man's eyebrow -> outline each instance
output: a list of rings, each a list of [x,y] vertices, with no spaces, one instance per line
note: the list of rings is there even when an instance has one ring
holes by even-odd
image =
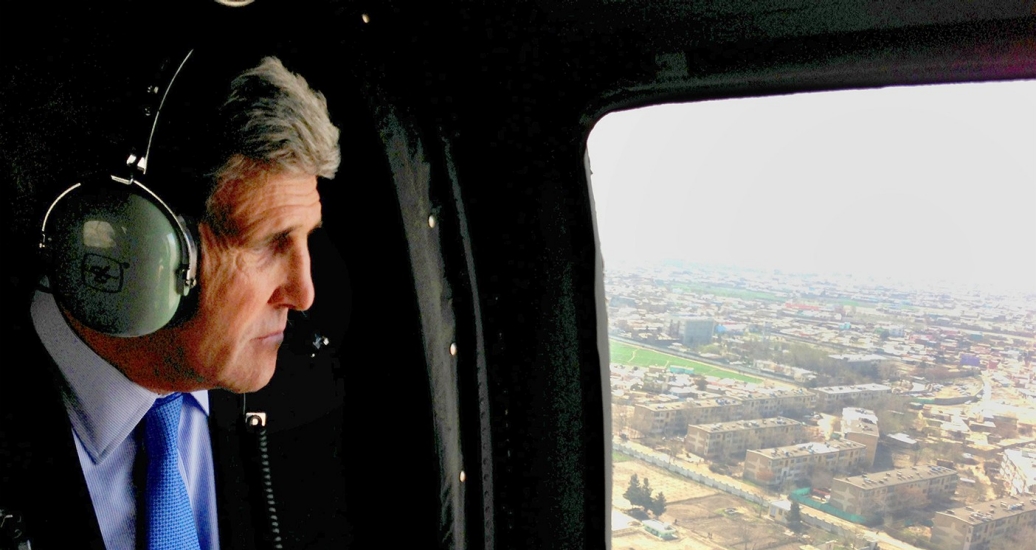
[[[266,242],[274,242],[286,239],[293,233],[302,228],[302,225],[297,225],[285,229],[269,236]],[[314,226],[305,233],[307,237],[311,236],[317,230],[323,226],[323,218]]]

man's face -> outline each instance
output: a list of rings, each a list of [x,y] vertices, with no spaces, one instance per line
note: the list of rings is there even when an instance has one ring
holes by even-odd
[[[213,211],[224,213],[221,228],[200,225],[201,252],[199,309],[193,318],[174,330],[178,352],[177,363],[188,370],[184,375],[204,387],[217,387],[239,392],[256,391],[267,384],[274,372],[278,348],[283,340],[289,310],[307,310],[314,300],[308,245],[309,234],[321,224],[321,207],[315,176],[283,173],[274,175],[262,174],[245,180],[221,184],[213,197]]]

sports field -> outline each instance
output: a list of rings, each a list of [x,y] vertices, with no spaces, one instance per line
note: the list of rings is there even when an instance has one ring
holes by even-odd
[[[695,374],[725,378],[754,383],[760,383],[761,379],[687,359],[645,348],[635,346],[614,340],[610,340],[610,362],[634,366],[667,366],[672,365],[693,368]]]

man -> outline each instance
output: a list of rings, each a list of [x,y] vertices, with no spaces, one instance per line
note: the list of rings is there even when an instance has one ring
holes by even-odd
[[[333,178],[339,164],[338,131],[330,122],[324,98],[272,57],[233,79],[229,93],[206,127],[215,130],[200,156],[218,159],[204,174],[209,181],[196,191],[196,199],[205,199],[196,234],[200,247],[197,299],[185,317],[149,334],[126,339],[89,328],[49,293],[38,292],[30,312],[40,348],[26,356],[27,367],[6,370],[0,397],[0,509],[12,510],[35,548],[143,548],[160,544],[149,540],[168,524],[152,495],[151,412],[168,403],[176,403],[173,431],[175,461],[189,503],[187,543],[174,543],[170,548],[250,548],[263,539],[263,515],[256,500],[261,490],[246,479],[242,443],[233,421],[210,410],[210,397],[227,404],[226,395],[207,391],[253,392],[264,387],[272,378],[290,310],[307,310],[315,300],[307,238],[322,223],[317,177]]]

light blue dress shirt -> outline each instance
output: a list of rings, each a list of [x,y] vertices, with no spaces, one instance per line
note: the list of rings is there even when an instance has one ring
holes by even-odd
[[[107,550],[135,550],[137,501],[132,476],[136,454],[140,445],[132,433],[159,395],[136,384],[99,356],[80,339],[66,322],[52,295],[37,291],[31,310],[32,320],[39,337],[62,373],[68,385],[63,391],[63,399],[70,420],[80,462]],[[180,469],[188,491],[202,549],[218,550],[219,542],[211,443],[208,425],[209,393],[205,390],[185,394],[179,429]]]

